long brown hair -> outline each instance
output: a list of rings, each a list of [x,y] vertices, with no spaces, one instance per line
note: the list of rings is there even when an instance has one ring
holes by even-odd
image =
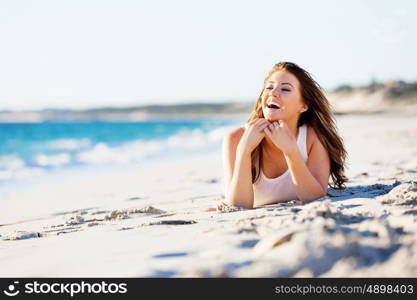
[[[344,183],[349,179],[344,175],[345,167],[345,162],[347,157],[347,153],[344,147],[342,138],[338,135],[330,103],[324,95],[323,90],[317,82],[313,79],[312,75],[294,63],[288,62],[278,62],[272,69],[264,80],[264,85],[271,75],[277,71],[287,71],[295,76],[300,82],[300,90],[302,98],[308,109],[300,115],[297,126],[301,126],[306,124],[314,129],[319,139],[329,154],[330,158],[330,173],[334,186],[329,183],[330,187],[337,189],[345,188]],[[262,164],[262,142],[251,152],[252,172],[252,181],[253,183],[259,178],[260,172],[260,167]],[[262,98],[263,88],[261,93],[247,122],[259,118],[264,118],[262,107]]]

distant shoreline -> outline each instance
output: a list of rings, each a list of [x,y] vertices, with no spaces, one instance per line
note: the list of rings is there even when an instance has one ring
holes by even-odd
[[[186,105],[152,106],[151,108],[147,106],[131,108],[105,108],[91,109],[83,111],[54,109],[38,111],[8,112],[0,112],[0,123],[34,122],[73,122],[96,121],[121,122],[130,122],[160,120],[175,120],[220,119],[238,119],[247,118],[252,108],[252,105],[245,105],[245,103],[229,103],[220,105],[216,104],[194,104]]]
[[[60,109],[51,109],[20,111],[0,111],[0,122],[5,123],[26,122],[71,121],[124,121],[128,122],[152,120],[169,119],[229,118],[247,118],[254,107],[256,99],[252,102],[247,101],[216,103],[188,103],[168,105],[147,105],[131,107],[101,107],[82,110]],[[342,85],[330,92],[325,93],[336,115],[345,114],[380,113],[386,112],[417,113],[417,82],[408,83],[401,81],[388,81],[383,83],[373,82],[366,86],[354,87],[347,85]]]

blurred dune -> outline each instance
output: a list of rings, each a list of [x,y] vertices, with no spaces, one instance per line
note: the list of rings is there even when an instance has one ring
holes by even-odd
[[[417,112],[417,82],[408,83],[403,81],[388,81],[383,83],[379,83],[374,81],[368,85],[360,87],[352,87],[348,85],[342,85],[327,94],[329,101],[330,101],[335,112],[339,114],[354,113],[371,113],[392,112],[411,113],[413,114]]]

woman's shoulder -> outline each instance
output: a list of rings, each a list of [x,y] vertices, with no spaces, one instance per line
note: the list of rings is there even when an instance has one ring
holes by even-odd
[[[225,137],[226,141],[227,141],[232,144],[238,144],[245,130],[245,126],[241,126],[230,130],[226,133]]]
[[[232,129],[227,132],[227,135],[231,137],[232,138],[237,138],[241,139],[240,138],[243,134],[245,130],[245,126],[240,126],[242,127],[239,127]]]
[[[310,151],[313,145],[318,142],[319,143],[321,143],[319,139],[318,138],[317,133],[314,128],[308,125],[306,125],[307,127],[307,152],[310,153]]]

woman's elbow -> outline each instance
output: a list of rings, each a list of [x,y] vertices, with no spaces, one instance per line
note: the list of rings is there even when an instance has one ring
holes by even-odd
[[[239,204],[240,203],[233,205],[239,207],[246,209],[253,209],[253,207],[254,209],[253,204],[249,203],[245,203]]]
[[[234,197],[226,197],[225,201],[227,205],[234,206],[246,209],[253,209],[253,201],[240,201]]]
[[[300,197],[299,200],[303,203],[301,204],[306,204],[313,201],[323,197],[327,195],[327,190],[325,190],[323,189],[313,195],[311,193],[309,196],[305,197]]]
[[[326,189],[322,187],[318,190],[318,191],[314,193],[312,198],[314,198],[311,200],[315,200],[318,199],[327,195],[327,189]]]
[[[322,188],[318,194],[317,198],[319,198],[323,197],[327,195],[327,189]]]
[[[246,209],[252,209],[254,208],[253,204],[253,200],[249,198],[250,199],[242,199],[241,195],[237,195],[232,191],[230,190],[230,186],[226,184],[224,191],[224,203],[231,206],[234,206]]]

